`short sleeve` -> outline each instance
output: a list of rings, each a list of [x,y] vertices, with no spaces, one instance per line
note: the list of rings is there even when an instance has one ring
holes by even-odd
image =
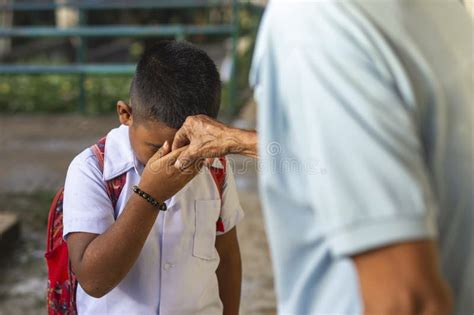
[[[68,169],[64,188],[63,219],[64,230],[62,235],[66,238],[69,233],[74,232],[84,232],[98,234],[104,233],[110,225],[114,224],[114,211],[106,187],[102,174],[98,167],[98,163],[89,148],[76,157],[71,163]]]
[[[379,34],[363,36],[351,22],[344,21],[347,25],[332,20],[318,22],[315,38],[307,43],[297,43],[287,58],[289,62],[283,99],[288,103],[287,114],[292,120],[292,129],[288,132],[301,137],[294,142],[296,152],[307,162],[317,161],[317,171],[309,171],[305,174],[309,187],[302,187],[308,194],[312,207],[316,212],[317,224],[328,242],[331,252],[335,255],[348,255],[398,242],[436,237],[435,215],[436,207],[426,163],[425,148],[421,138],[418,104],[410,98],[410,79],[401,62]]]
[[[223,189],[222,198],[222,204],[221,208],[220,219],[223,225],[223,230],[218,230],[216,235],[222,235],[229,231],[237,225],[244,217],[244,213],[239,200],[232,168],[226,159],[227,166],[226,167],[226,177]]]

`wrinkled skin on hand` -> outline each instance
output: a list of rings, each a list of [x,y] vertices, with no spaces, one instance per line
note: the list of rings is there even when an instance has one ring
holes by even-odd
[[[245,155],[253,157],[257,157],[257,136],[255,131],[244,130],[230,127],[211,118],[205,115],[198,115],[188,117],[183,125],[175,135],[172,147],[173,151],[187,145],[189,146],[180,154],[175,165],[179,168],[183,169],[187,168],[196,160],[220,157],[232,153]]]

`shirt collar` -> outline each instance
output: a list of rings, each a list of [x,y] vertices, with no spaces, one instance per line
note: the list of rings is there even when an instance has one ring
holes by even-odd
[[[132,168],[135,167],[137,171],[141,174],[140,170],[143,170],[136,160],[130,143],[129,134],[129,126],[121,125],[120,127],[113,129],[107,134],[106,138],[104,158],[104,164],[103,177],[106,182],[128,171]]]

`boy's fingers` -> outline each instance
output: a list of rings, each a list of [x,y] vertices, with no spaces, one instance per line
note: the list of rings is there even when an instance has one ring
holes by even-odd
[[[158,160],[159,160],[170,152],[170,146],[167,140],[165,142],[161,148],[151,157],[147,163],[148,164],[152,164]]]
[[[166,164],[170,165],[175,164],[178,159],[183,152],[184,151],[187,149],[187,146],[176,149],[177,150],[172,151],[170,149],[170,152],[165,156],[162,159],[166,161]]]
[[[170,156],[168,163],[172,167],[179,170],[181,174],[193,175],[200,171],[200,169],[205,165],[205,159],[199,159],[193,158],[194,154],[188,154],[193,151],[187,145],[171,152],[167,157]]]
[[[186,148],[181,148],[171,152],[169,143],[166,141],[162,148],[160,148],[150,160],[146,165],[150,164],[151,170],[155,172],[159,171],[163,165],[173,165],[179,155]]]
[[[175,163],[175,167],[182,170],[189,168],[193,163],[196,160],[197,152],[192,150],[188,148],[188,149],[181,154],[180,154]]]
[[[171,151],[164,155],[160,157],[159,152],[155,153],[155,154],[152,159],[153,159],[152,163],[150,165],[150,170],[154,173],[156,173],[164,171],[168,168],[173,166],[180,152],[180,150],[175,150],[177,151]],[[163,152],[167,152],[165,148],[163,148]]]
[[[165,143],[163,145],[156,153],[157,158],[161,158],[169,153],[170,153],[170,146],[168,141],[165,141]]]

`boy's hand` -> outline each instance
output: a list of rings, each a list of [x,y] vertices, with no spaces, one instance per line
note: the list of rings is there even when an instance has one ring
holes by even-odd
[[[147,163],[141,178],[139,185],[140,189],[146,192],[152,196],[158,201],[163,202],[175,194],[185,186],[199,171],[203,164],[203,160],[197,160],[190,166],[183,170],[174,167],[174,164],[181,153],[187,149],[187,145],[172,152],[170,144],[166,141],[162,148],[155,153]]]

